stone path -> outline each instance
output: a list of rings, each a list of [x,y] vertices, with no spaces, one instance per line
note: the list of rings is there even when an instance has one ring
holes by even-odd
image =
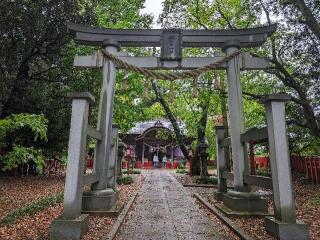
[[[128,222],[122,229],[118,239],[128,240],[132,239],[137,240],[208,240],[225,239],[216,232],[214,224],[196,204],[190,193],[168,172],[159,170],[153,170],[148,172],[137,199],[136,200],[137,205]]]

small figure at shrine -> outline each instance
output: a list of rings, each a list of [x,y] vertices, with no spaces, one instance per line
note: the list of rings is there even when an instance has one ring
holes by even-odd
[[[153,163],[154,167],[158,167],[159,158],[158,157],[156,153],[153,157]]]

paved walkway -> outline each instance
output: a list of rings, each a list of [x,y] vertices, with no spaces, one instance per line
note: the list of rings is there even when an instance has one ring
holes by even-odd
[[[137,199],[136,198],[137,205],[129,221],[121,230],[120,239],[149,240],[208,240],[225,239],[216,233],[214,224],[196,204],[190,193],[168,172],[159,170],[153,170],[148,172]]]

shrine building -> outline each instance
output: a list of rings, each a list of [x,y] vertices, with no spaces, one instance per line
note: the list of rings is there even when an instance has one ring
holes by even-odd
[[[174,129],[170,121],[166,119],[157,119],[136,123],[127,133],[122,136],[122,142],[126,145],[125,158],[133,158],[136,162],[136,167],[142,167],[147,168],[152,167],[153,161],[155,156],[157,157],[159,162],[159,166],[165,167],[165,163],[168,163],[167,166],[172,165],[175,160],[180,160],[185,158],[180,148],[177,144],[175,136]],[[187,133],[186,127],[183,122],[178,120],[177,122],[181,133],[185,138],[185,144],[187,147],[192,143],[192,139],[186,137]]]

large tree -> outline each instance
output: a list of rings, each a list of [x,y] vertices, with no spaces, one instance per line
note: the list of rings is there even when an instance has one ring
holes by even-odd
[[[243,89],[251,102],[263,95],[278,92],[286,92],[291,95],[292,103],[288,104],[287,113],[291,136],[303,137],[303,141],[296,141],[300,147],[306,146],[319,144],[320,130],[318,115],[319,115],[320,91],[319,70],[319,40],[318,36],[319,22],[319,1],[300,1],[296,0],[280,1],[265,1],[259,0],[245,1],[241,0],[215,1],[202,0],[192,1],[183,1],[165,0],[164,5],[164,11],[160,20],[163,26],[176,26],[184,28],[203,29],[215,29],[220,28],[231,29],[251,27],[278,22],[278,29],[276,33],[263,47],[256,49],[247,49],[255,56],[267,57],[273,67],[264,74],[255,72],[242,74]],[[251,105],[247,104],[245,99],[245,111],[257,115],[254,111],[250,111]],[[250,116],[246,115],[246,128],[251,126]],[[179,16],[179,21],[174,22],[175,16]],[[262,124],[260,120],[254,124]],[[259,109],[258,114],[264,114]]]
[[[48,133],[48,147],[60,151],[66,150],[70,116],[70,109],[69,100],[65,98],[66,93],[74,91],[91,91],[98,100],[101,78],[101,70],[74,70],[72,66],[74,56],[91,54],[97,50],[75,44],[67,29],[67,23],[72,22],[94,26],[113,28],[148,28],[152,20],[152,16],[140,14],[140,10],[143,6],[144,0],[126,1],[108,1],[96,0],[64,1],[60,0],[36,1],[25,0],[21,1],[13,1],[5,0],[1,2],[0,15],[0,112],[1,118],[14,113],[26,112],[33,113],[44,113],[49,120]],[[97,111],[97,103],[92,108],[93,125]]]

